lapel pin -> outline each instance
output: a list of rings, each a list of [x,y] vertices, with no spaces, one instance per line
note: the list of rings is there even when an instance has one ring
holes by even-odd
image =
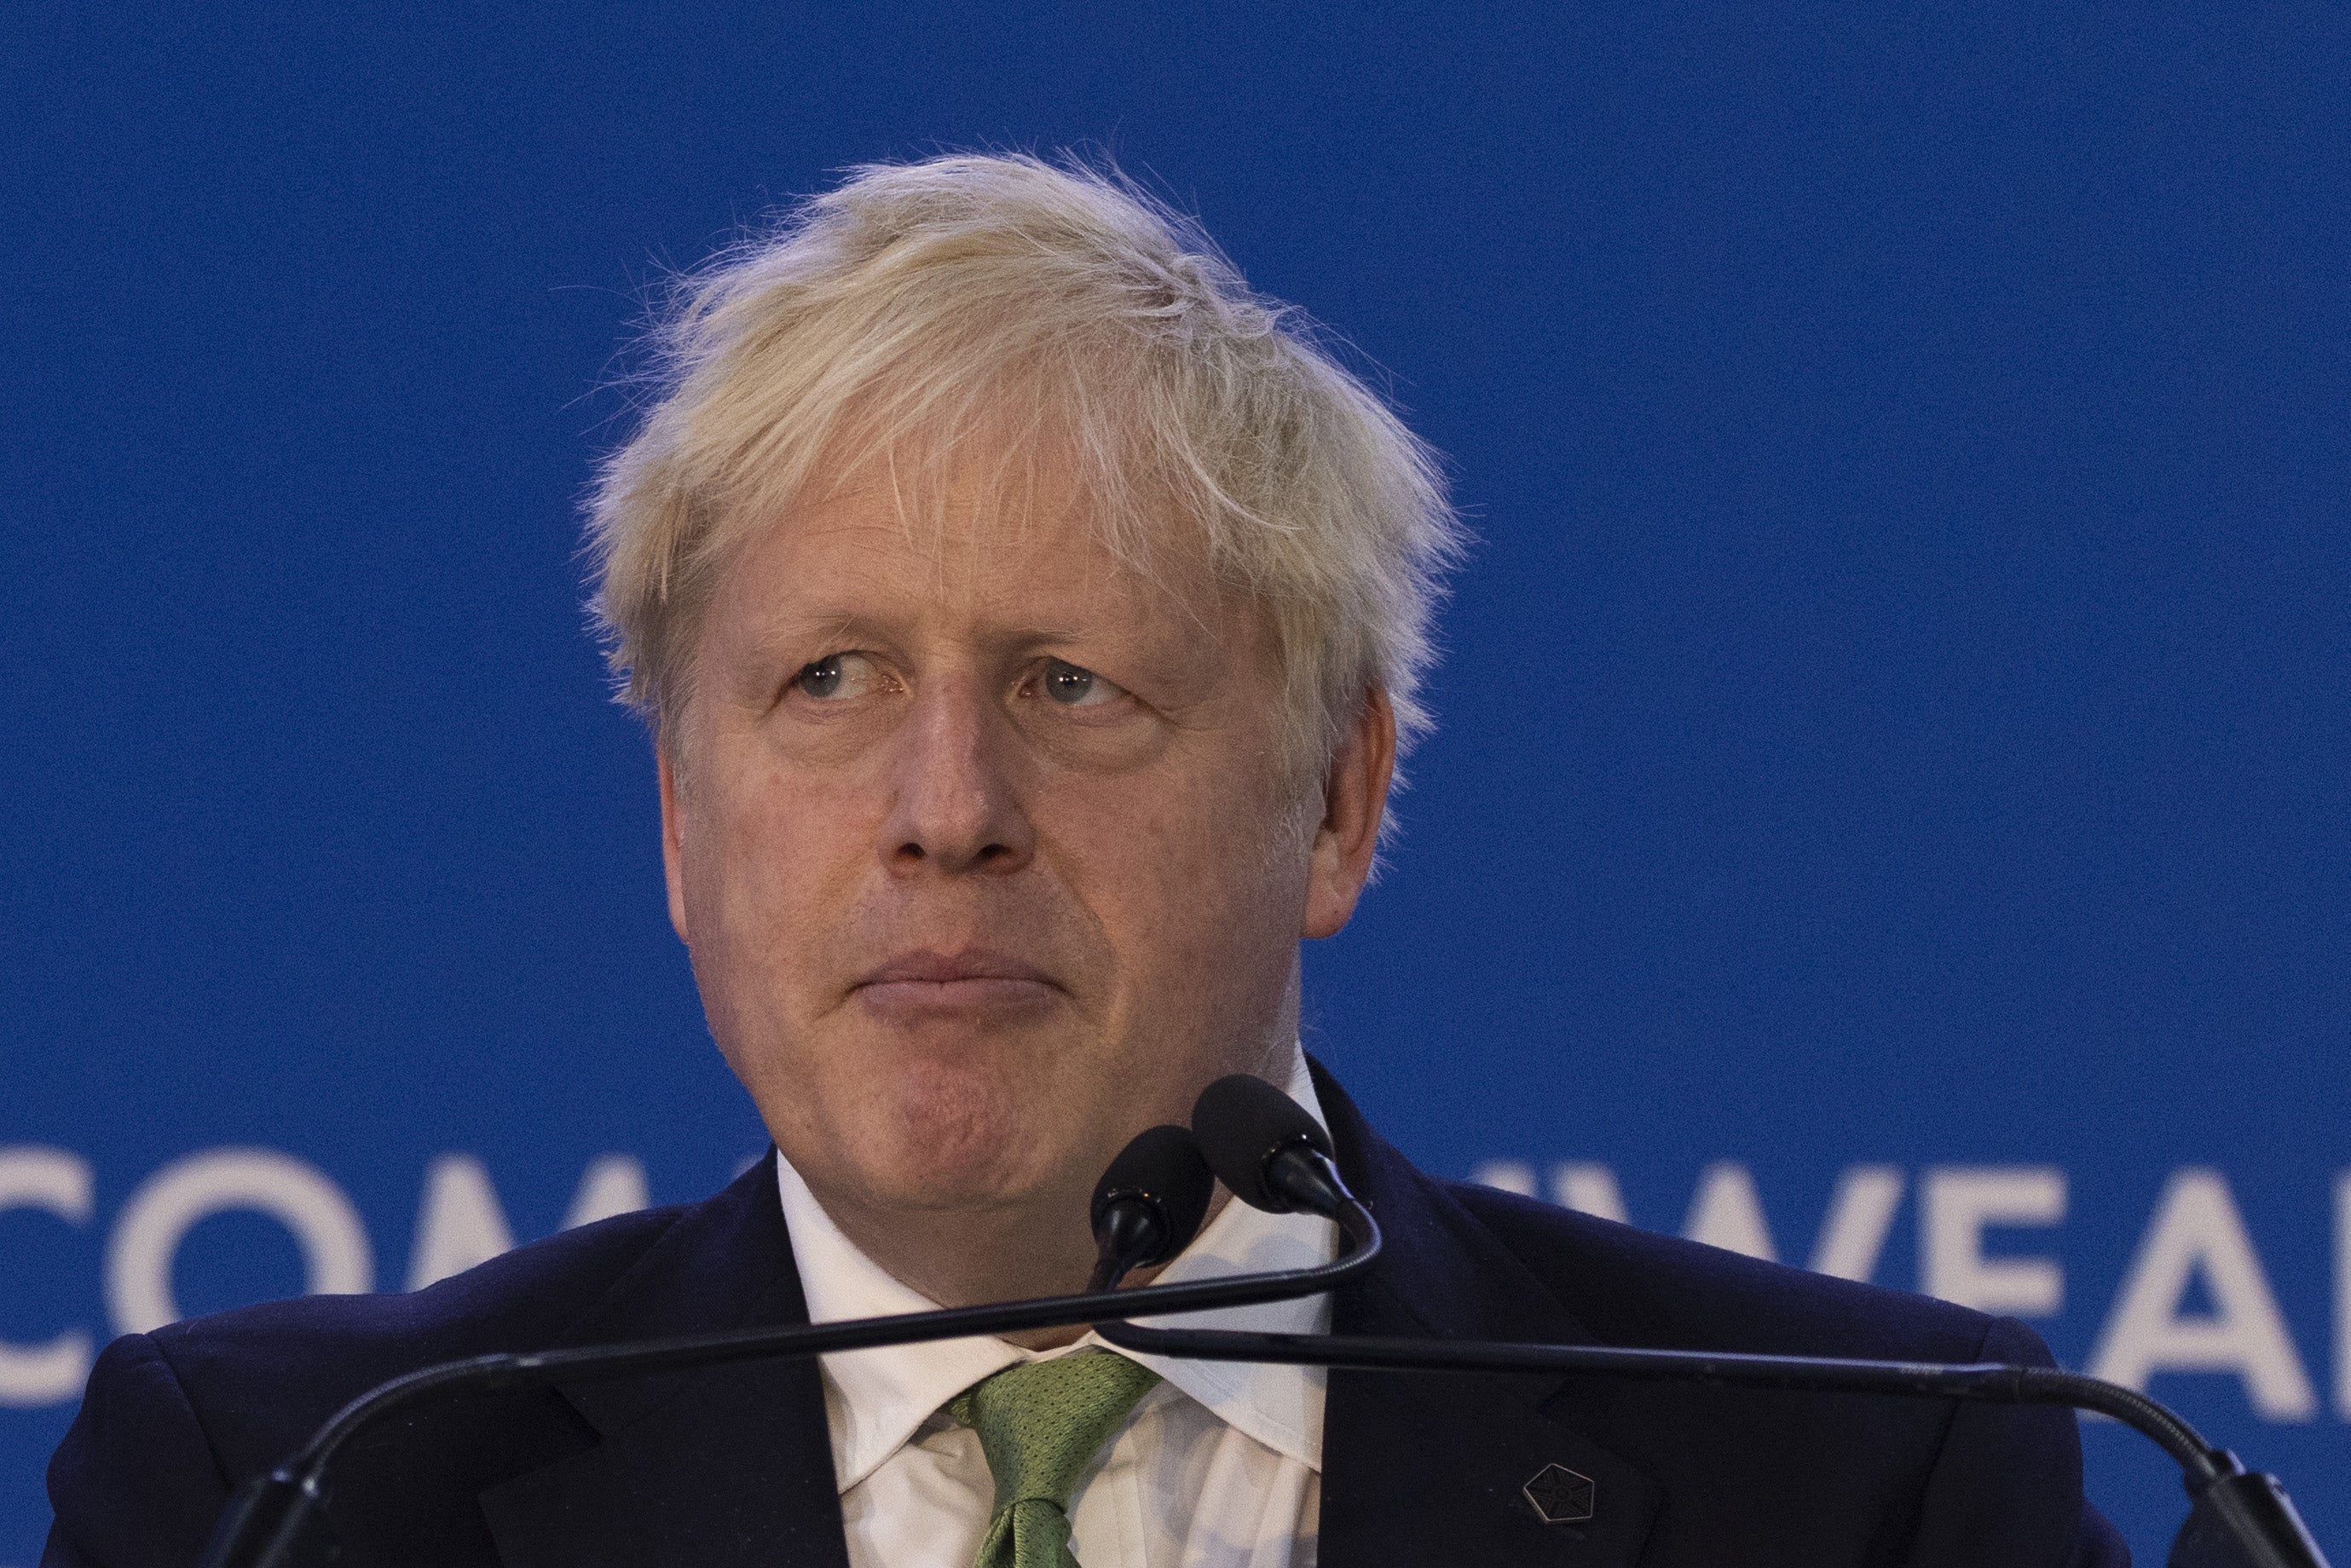
[[[1587,1522],[1593,1517],[1595,1485],[1592,1479],[1555,1463],[1548,1465],[1523,1486],[1522,1492],[1539,1517],[1548,1524]]]

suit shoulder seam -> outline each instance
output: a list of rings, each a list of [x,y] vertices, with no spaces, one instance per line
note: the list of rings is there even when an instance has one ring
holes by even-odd
[[[132,1336],[162,1368],[169,1379],[172,1395],[204,1444],[206,1458],[217,1480],[225,1490],[234,1490],[234,1484],[222,1459],[219,1446],[203,1411],[189,1393],[186,1382],[168,1349],[152,1334],[141,1334]]]

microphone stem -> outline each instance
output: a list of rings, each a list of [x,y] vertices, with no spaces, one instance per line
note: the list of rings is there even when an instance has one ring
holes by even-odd
[[[1250,1361],[1385,1371],[1573,1374],[1802,1391],[1868,1393],[2064,1406],[2095,1410],[2128,1424],[2161,1446],[2196,1481],[2209,1482],[2228,1471],[2220,1455],[2187,1421],[2137,1391],[2060,1369],[2006,1364],[1937,1364],[1645,1349],[1596,1345],[1563,1345],[1204,1330],[1161,1330],[1116,1321],[1093,1325],[1106,1342],[1123,1349],[1182,1359]]]
[[[2234,1454],[2210,1445],[2186,1419],[2137,1390],[2058,1368],[2003,1364],[1939,1364],[1577,1345],[1445,1341],[1393,1337],[1154,1329],[1125,1321],[1093,1324],[1102,1340],[1123,1350],[1174,1358],[1288,1364],[1388,1372],[1455,1372],[1593,1376],[1803,1391],[1871,1394],[2071,1407],[2112,1416],[2154,1441],[2179,1464],[2194,1507],[2169,1560],[2176,1568],[2325,1568],[2325,1560],[2274,1477],[2247,1474]]]

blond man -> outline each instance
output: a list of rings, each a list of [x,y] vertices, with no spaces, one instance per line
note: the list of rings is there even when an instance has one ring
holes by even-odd
[[[193,1563],[227,1490],[278,1460],[342,1402],[385,1377],[451,1357],[996,1301],[1078,1289],[1092,1260],[1086,1198],[1121,1145],[1234,1071],[1285,1086],[1322,1122],[1391,1241],[1367,1283],[1245,1318],[1290,1329],[1958,1360],[2046,1358],[2028,1329],[1924,1300],[1805,1274],[1423,1175],[1384,1142],[1298,1042],[1301,942],[1340,930],[1374,870],[1395,759],[1422,733],[1432,610],[1460,540],[1430,452],[1288,312],[1250,291],[1199,231],[1110,173],[1024,158],[958,157],[860,171],[682,285],[643,422],[603,469],[590,526],[614,670],[653,734],[671,918],[690,955],[714,1037],[774,1135],[775,1153],[716,1198],[569,1232],[406,1298],[312,1298],[178,1325],[112,1345],[52,1470],[54,1568]],[[434,1411],[348,1465],[332,1516],[350,1562],[872,1568],[1291,1568],[1415,1564],[2114,1564],[2121,1545],[2080,1495],[2078,1442],[2062,1413],[1531,1378],[1400,1376],[1124,1358],[1076,1329],[565,1386]],[[1167,1278],[1328,1259],[1328,1224],[1222,1202]],[[1064,1459],[1047,1480],[1013,1476],[1040,1444]]]

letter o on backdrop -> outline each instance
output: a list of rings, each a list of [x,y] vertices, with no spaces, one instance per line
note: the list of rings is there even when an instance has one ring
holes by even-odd
[[[308,1163],[274,1149],[227,1147],[196,1152],[162,1168],[143,1182],[128,1201],[110,1239],[104,1282],[109,1311],[119,1333],[147,1333],[181,1318],[171,1282],[176,1254],[188,1231],[204,1218],[225,1211],[255,1211],[277,1220],[294,1236],[304,1260],[306,1293],[361,1293],[373,1289],[373,1259],[364,1225],[347,1196],[329,1178]]]

